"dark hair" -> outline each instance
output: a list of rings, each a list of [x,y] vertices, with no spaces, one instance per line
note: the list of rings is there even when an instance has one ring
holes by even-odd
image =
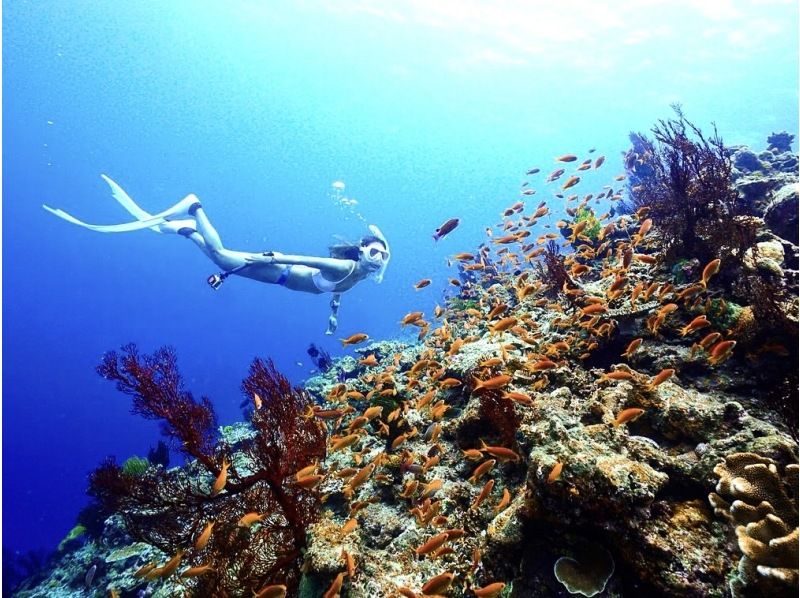
[[[360,258],[360,247],[364,247],[374,242],[378,242],[386,248],[386,244],[380,238],[373,235],[368,235],[363,237],[358,245],[345,242],[329,246],[329,255],[334,258],[341,259],[348,259],[357,262]]]

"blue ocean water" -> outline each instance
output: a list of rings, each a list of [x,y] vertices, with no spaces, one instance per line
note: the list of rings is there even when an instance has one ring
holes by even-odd
[[[94,372],[104,352],[134,341],[147,353],[164,344],[175,346],[188,389],[212,398],[223,425],[240,419],[240,383],[253,356],[271,357],[289,378],[300,383],[313,367],[305,351],[312,341],[335,355],[346,353],[336,339],[361,331],[376,339],[404,335],[397,322],[410,310],[431,310],[447,289],[447,255],[474,250],[505,208],[517,201],[527,168],[556,169],[554,157],[566,153],[606,155],[606,166],[590,175],[595,185],[610,184],[621,171],[629,131],[647,131],[657,119],[671,116],[670,103],[681,102],[688,118],[706,128],[713,120],[727,143],[763,148],[769,132],[798,129],[798,10],[796,2],[619,2],[613,10],[589,1],[520,8],[517,3],[448,2],[301,2],[279,5],[256,2],[168,2],[56,1],[45,3],[18,0],[3,2],[3,547],[19,551],[56,547],[85,503],[86,475],[106,456],[144,455],[159,439],[158,426],[130,414],[130,401]],[[93,223],[122,223],[130,217],[113,199],[101,173],[111,176],[144,208],[155,213],[196,192],[228,248],[324,256],[336,234],[355,240],[375,222],[391,243],[392,262],[381,286],[367,280],[343,296],[338,335],[325,337],[329,300],[233,277],[216,293],[205,282],[218,269],[186,239],[145,231],[104,235],[73,226],[42,210],[43,202]],[[436,244],[430,235],[452,216],[462,219],[459,228]],[[435,282],[417,292],[413,284],[424,277]],[[528,204],[551,197],[541,191]],[[347,185],[338,196],[333,182]]]

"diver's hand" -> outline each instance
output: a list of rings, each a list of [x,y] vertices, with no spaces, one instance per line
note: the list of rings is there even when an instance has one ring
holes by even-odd
[[[274,252],[270,251],[259,254],[253,254],[244,258],[248,263],[259,264],[267,264],[278,263],[284,255],[278,252]]]

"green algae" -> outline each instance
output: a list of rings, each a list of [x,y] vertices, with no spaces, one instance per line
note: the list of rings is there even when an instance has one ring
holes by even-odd
[[[67,546],[74,541],[86,535],[87,529],[84,525],[80,524],[76,524],[61,541],[58,546],[58,551],[60,552],[64,551]]]
[[[581,208],[576,213],[574,221],[576,224],[583,221],[586,221],[586,226],[582,233],[584,235],[592,240],[597,240],[601,228],[601,224],[594,214],[592,210],[585,208]]]
[[[132,456],[125,461],[122,466],[122,470],[125,474],[138,477],[144,475],[150,466],[150,463],[147,459],[136,456]]]

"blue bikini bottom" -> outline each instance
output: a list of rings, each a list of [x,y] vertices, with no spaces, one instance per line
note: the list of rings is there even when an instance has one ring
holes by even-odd
[[[279,278],[274,282],[279,285],[284,286],[288,279],[290,274],[291,269],[292,265],[287,265],[282,271]]]

